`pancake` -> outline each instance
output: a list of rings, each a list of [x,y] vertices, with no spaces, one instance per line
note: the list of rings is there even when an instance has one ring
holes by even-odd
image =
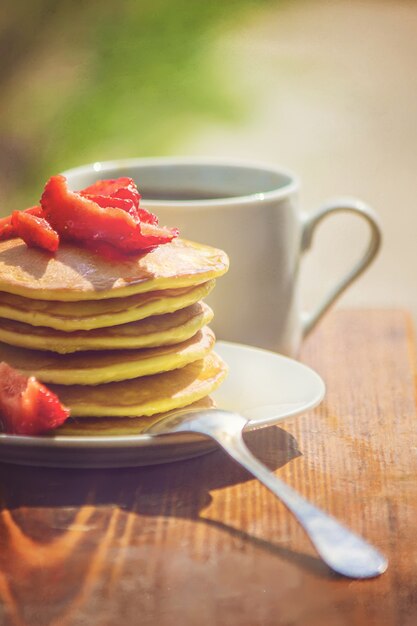
[[[36,300],[5,293],[0,293],[0,317],[25,323],[34,326],[42,326],[68,332],[108,327],[123,324],[153,316],[172,312],[186,307],[206,297],[215,286],[215,280],[210,280],[195,286],[177,289],[170,289],[134,295],[123,298],[112,298],[107,300],[70,302]]]
[[[51,434],[61,436],[122,436],[137,435],[143,433],[154,424],[179,409],[173,409],[175,410],[148,416],[124,418],[120,417],[94,418],[68,419],[60,428],[54,430]],[[198,401],[191,404],[186,408],[195,409],[203,409],[214,408],[215,404],[213,400],[209,397],[205,397]]]
[[[202,302],[198,302],[190,306],[171,313],[153,316],[131,323],[85,331],[65,332],[44,327],[37,327],[11,320],[0,319],[0,341],[11,345],[29,349],[58,352],[64,354],[80,351],[118,349],[134,349],[176,344],[185,341],[194,335],[204,326],[210,323],[213,317],[213,312],[208,305]]]
[[[0,343],[0,360],[16,368],[27,376],[34,376],[39,380],[45,383],[52,383],[64,385],[96,385],[147,376],[183,367],[192,362],[201,359],[212,350],[215,342],[214,333],[207,327],[205,327],[193,337],[182,343],[169,346],[131,350],[114,350],[95,352],[82,352],[65,355],[24,349]]]
[[[207,246],[175,238],[171,243],[157,246],[153,250],[121,260],[111,260],[77,245],[61,243],[57,251],[52,255],[36,248],[26,246],[19,238],[9,240],[0,242],[0,291],[40,300],[78,301],[83,300],[97,300],[123,297],[134,294],[166,289],[186,287],[208,281],[224,274],[228,268],[228,257],[223,251]]]
[[[207,396],[221,384],[227,373],[227,367],[218,355],[211,351],[204,359],[196,361],[179,369],[147,377],[95,386],[76,386],[50,385],[51,390],[57,394],[63,404],[70,408],[72,417],[130,417],[147,416],[168,411],[186,406]]]

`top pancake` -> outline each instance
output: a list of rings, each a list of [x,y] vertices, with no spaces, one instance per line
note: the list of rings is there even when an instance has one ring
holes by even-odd
[[[199,284],[224,274],[228,268],[228,257],[223,251],[207,246],[179,239],[175,239],[170,243],[159,246],[148,252],[121,260],[109,260],[100,255],[76,245],[62,243],[56,253],[52,255],[41,250],[27,247],[20,238],[0,242],[0,291],[35,299],[67,301],[96,300],[119,297],[156,290],[185,287]]]

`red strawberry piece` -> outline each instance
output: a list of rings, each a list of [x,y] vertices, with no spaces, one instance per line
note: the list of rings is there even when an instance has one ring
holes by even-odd
[[[8,216],[0,219],[0,241],[10,239],[18,236],[12,224],[12,215]],[[21,212],[27,214],[39,217],[43,217],[42,206],[33,206]]]
[[[90,198],[68,189],[65,177],[60,175],[50,178],[45,187],[41,202],[46,218],[54,229],[65,238],[87,243],[104,241],[125,253],[139,252],[170,241],[178,235],[178,230],[174,229],[161,228],[153,224],[138,222],[131,214],[120,208],[109,207],[103,208]]]
[[[59,243],[59,235],[50,225],[46,219],[31,214],[26,212],[15,211],[11,216],[12,226],[17,236],[21,237],[29,247],[37,247],[50,252],[54,252],[58,249]]]
[[[135,185],[130,184],[127,186],[121,187],[110,194],[114,197],[117,197],[123,199],[130,199],[138,209],[141,196],[138,190]]]
[[[137,214],[139,221],[157,226],[158,226],[158,217],[154,214],[143,208],[138,208],[137,210]]]
[[[146,246],[153,247],[161,244],[168,243],[174,238],[179,235],[179,230],[176,228],[161,227],[161,226],[150,223],[141,223],[140,228],[140,235],[145,242],[146,240]],[[139,240],[139,234],[138,237]]]
[[[119,198],[112,196],[92,195],[88,194],[81,194],[85,197],[91,200],[103,208],[119,208],[127,212],[132,216],[135,221],[139,221],[138,210],[132,200],[128,199]]]
[[[103,208],[119,208],[128,212],[134,219],[137,223],[142,222],[158,225],[158,217],[145,209],[137,207],[136,206],[131,199],[119,197],[111,196],[92,195],[83,193],[82,195],[95,202]]]
[[[6,363],[1,361],[0,366],[0,425],[3,431],[9,434],[30,435],[36,435],[44,433],[61,425],[69,417],[70,411],[61,404],[57,396],[33,377],[27,378]]]
[[[79,192],[83,195],[92,195],[111,196],[131,200],[138,209],[141,196],[133,179],[128,177],[121,177],[116,179],[111,179],[101,180],[87,187]]]

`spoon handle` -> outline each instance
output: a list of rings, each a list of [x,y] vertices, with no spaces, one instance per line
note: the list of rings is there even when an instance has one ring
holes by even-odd
[[[264,466],[247,448],[240,433],[232,434],[218,431],[209,433],[230,456],[252,474],[286,505],[303,527],[324,562],[337,573],[353,578],[370,578],[381,574],[387,569],[387,561],[383,555],[363,539],[347,529],[334,518],[310,503],[294,490],[279,479]]]

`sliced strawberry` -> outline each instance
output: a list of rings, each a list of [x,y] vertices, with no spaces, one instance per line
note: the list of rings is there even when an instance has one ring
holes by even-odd
[[[41,205],[50,224],[59,234],[68,239],[83,242],[105,242],[126,253],[139,252],[170,241],[179,234],[177,229],[160,228],[153,224],[139,222],[129,213],[122,209],[110,207],[103,208],[97,203],[85,195],[69,191],[65,177],[60,175],[51,177],[46,185],[41,200]],[[148,216],[147,219],[154,220]]]
[[[0,219],[0,241],[10,239],[18,236],[12,224],[12,215],[8,216]],[[33,206],[21,212],[23,213],[39,217],[43,216],[42,206]]]
[[[59,235],[50,225],[46,219],[24,212],[14,211],[11,218],[13,228],[17,236],[21,237],[29,247],[38,247],[50,252],[54,252],[58,249],[59,243]]]
[[[137,213],[139,220],[139,221],[157,226],[159,222],[157,216],[149,211],[143,208],[139,208],[137,209]]]
[[[131,199],[119,197],[86,194],[82,193],[83,196],[97,203],[101,208],[119,208],[128,212],[137,223],[142,222],[158,225],[158,219],[156,215],[143,208],[136,207],[136,206]]]
[[[137,223],[126,211],[110,207],[102,208],[90,198],[77,193],[69,191],[65,177],[58,175],[50,178],[46,185],[41,200],[41,205],[50,224],[61,234],[68,238],[84,241],[106,240],[112,244],[112,239],[119,240],[131,236],[135,229]]]
[[[90,194],[82,194],[82,196],[97,203],[100,207],[105,208],[119,208],[129,213],[132,206],[136,208],[131,200],[127,199],[118,198],[111,196],[98,195]]]
[[[115,191],[123,187],[131,186],[136,188],[136,184],[132,178],[128,177],[120,177],[115,179],[107,179],[99,180],[92,184],[86,187],[79,191],[79,193],[82,193],[98,195],[111,195]]]
[[[150,246],[156,246],[161,244],[170,242],[171,240],[179,235],[179,230],[176,228],[161,227],[161,226],[150,223],[141,223],[141,235],[146,242]]]
[[[119,208],[125,211],[131,215],[135,221],[139,221],[138,209],[135,205],[132,200],[128,199],[119,198],[111,196],[94,195],[86,194],[81,194],[85,197],[91,200],[103,208]]]
[[[136,186],[133,182],[126,186],[121,187],[110,194],[114,197],[131,200],[138,209],[141,197],[141,196]]]
[[[79,192],[83,195],[89,195],[113,196],[119,198],[131,200],[138,209],[141,196],[133,179],[128,177],[121,177],[116,179],[112,179],[100,180],[93,184],[85,188]]]
[[[69,417],[70,411],[61,404],[57,396],[33,377],[26,377],[4,362],[0,362],[0,425],[3,431],[10,434],[31,435],[41,434],[59,426]]]
[[[11,215],[0,219],[0,241],[7,240],[17,236],[12,225],[11,220]]]

